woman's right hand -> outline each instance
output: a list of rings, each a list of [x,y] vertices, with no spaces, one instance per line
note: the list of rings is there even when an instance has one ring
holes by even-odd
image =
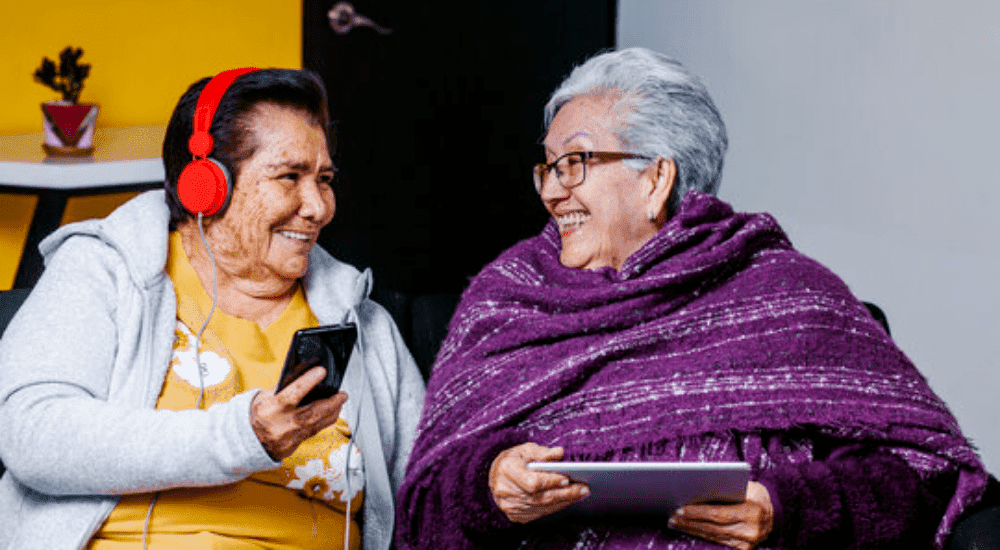
[[[526,465],[531,462],[560,460],[564,450],[560,447],[549,448],[528,442],[505,450],[494,459],[489,472],[489,485],[494,501],[500,510],[512,521],[518,523],[526,523],[558,511],[589,496],[589,490],[586,484],[572,481],[564,474],[529,470]]]
[[[325,377],[325,368],[315,366],[275,395],[275,389],[260,391],[253,399],[250,409],[250,418],[253,429],[264,448],[274,461],[280,461],[292,454],[303,441],[336,422],[342,408],[348,397],[346,393],[340,392],[328,398],[315,401],[303,407],[297,407],[303,397]]]

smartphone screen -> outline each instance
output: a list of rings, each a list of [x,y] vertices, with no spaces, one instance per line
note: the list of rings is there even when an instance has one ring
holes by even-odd
[[[332,396],[339,391],[357,335],[356,325],[351,323],[340,325],[329,325],[299,330],[295,334],[288,351],[278,386],[279,392],[296,379],[315,366],[323,366],[326,370],[326,377],[300,401],[299,406],[304,406],[314,401]]]

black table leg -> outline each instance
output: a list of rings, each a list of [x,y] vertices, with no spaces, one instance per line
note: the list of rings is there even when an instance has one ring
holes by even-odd
[[[14,281],[13,288],[32,288],[44,269],[43,259],[37,247],[41,241],[48,235],[60,226],[67,202],[67,196],[65,192],[54,190],[40,190],[38,194],[38,202],[28,232],[22,255]]]

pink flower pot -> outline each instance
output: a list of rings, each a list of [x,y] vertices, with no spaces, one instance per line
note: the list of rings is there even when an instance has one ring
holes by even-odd
[[[75,156],[84,156],[92,154],[95,122],[99,107],[91,104],[72,104],[62,100],[46,102],[41,105],[45,132],[43,148],[50,155]]]

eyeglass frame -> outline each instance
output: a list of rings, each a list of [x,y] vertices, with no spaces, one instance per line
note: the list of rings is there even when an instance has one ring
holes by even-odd
[[[564,159],[571,156],[579,156],[582,167],[582,174],[579,181],[568,185],[564,184],[561,178],[556,173],[556,180],[564,189],[571,189],[580,185],[586,180],[587,160],[594,159],[607,162],[635,159],[641,159],[651,161],[656,157],[629,152],[583,151],[576,151],[563,154],[550,163],[536,163],[533,167],[533,180],[537,194],[541,194],[547,175]]]

